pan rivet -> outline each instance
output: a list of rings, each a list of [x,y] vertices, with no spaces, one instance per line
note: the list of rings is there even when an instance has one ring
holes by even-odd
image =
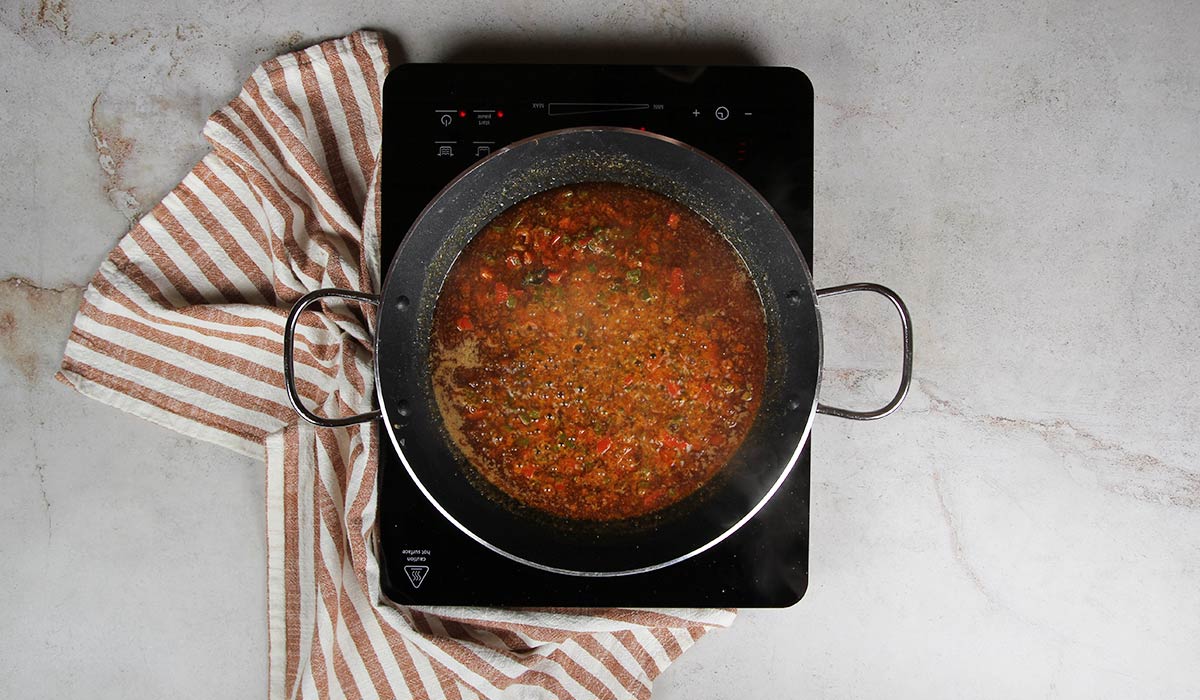
[[[411,415],[411,410],[409,406],[407,401],[402,400],[397,403],[397,411],[399,416],[403,417],[407,417]]]
[[[786,293],[786,297],[789,302],[796,304],[800,302],[801,297],[800,293],[796,290],[791,290]]]
[[[408,308],[410,301],[406,296],[401,295],[396,302],[396,307],[400,310],[404,310]]]
[[[798,397],[790,396],[786,402],[787,410],[793,412],[797,410],[801,407],[801,403]]]

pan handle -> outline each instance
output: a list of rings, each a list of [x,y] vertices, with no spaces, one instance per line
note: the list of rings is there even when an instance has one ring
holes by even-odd
[[[881,285],[872,283],[853,283],[817,290],[816,294],[818,298],[834,296],[854,292],[872,292],[882,295],[894,304],[900,316],[903,332],[903,364],[900,385],[895,395],[887,405],[874,411],[854,411],[830,406],[818,403],[816,412],[854,420],[875,420],[886,416],[895,411],[905,398],[910,388],[912,375],[913,352],[911,319],[907,307],[899,296],[893,291]]]
[[[365,422],[380,417],[381,413],[379,409],[348,417],[336,418],[327,418],[317,415],[305,407],[295,384],[294,359],[294,344],[295,330],[299,318],[308,306],[325,297],[335,297],[372,304],[378,306],[380,299],[376,296],[356,291],[334,288],[326,288],[313,291],[303,296],[294,304],[285,325],[283,346],[284,378],[289,400],[295,411],[307,421],[321,427],[342,427]]]

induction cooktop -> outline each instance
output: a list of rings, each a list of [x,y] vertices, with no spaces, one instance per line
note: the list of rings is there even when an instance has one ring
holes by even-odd
[[[764,195],[789,228],[812,271],[813,93],[803,72],[785,67],[675,67],[669,66],[406,64],[391,70],[383,95],[382,206],[381,252],[385,272],[408,229],[431,200],[464,169],[506,145],[537,134],[570,127],[613,126],[641,129],[677,139],[725,163]],[[597,606],[784,607],[799,601],[807,587],[810,449],[807,445],[780,489],[752,519],[717,545],[685,560],[654,571],[616,577],[585,577],[539,570],[496,554],[457,529],[427,500],[403,466],[381,426],[378,502],[379,550],[383,593],[398,604],[593,607]]]

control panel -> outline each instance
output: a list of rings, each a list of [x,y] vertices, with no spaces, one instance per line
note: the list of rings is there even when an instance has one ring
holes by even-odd
[[[674,136],[691,136],[694,141],[697,132],[703,133],[702,140],[718,146],[724,159],[743,164],[751,155],[751,143],[755,135],[752,109],[706,104],[667,105],[661,102],[579,102],[531,100],[525,103],[504,107],[479,108],[474,105],[426,107],[429,127],[428,152],[449,166],[484,157],[509,143],[534,134],[571,126],[600,125],[636,128]]]
[[[647,130],[679,140],[726,163],[766,196],[795,234],[807,258],[811,249],[812,141],[811,87],[803,73],[789,68],[737,67],[679,68],[675,67],[409,64],[394,68],[385,85],[383,178],[389,183],[384,190],[404,198],[385,202],[383,253],[385,264],[416,216],[440,190],[473,163],[514,142],[548,131],[580,126],[616,126]]]

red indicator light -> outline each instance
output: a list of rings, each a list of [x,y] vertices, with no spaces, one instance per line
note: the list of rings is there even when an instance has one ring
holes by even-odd
[[[504,112],[503,110],[499,110],[495,113],[498,118],[503,118],[504,116]]]
[[[465,110],[461,110],[457,113],[460,118],[464,118],[467,116],[467,112]]]
[[[646,129],[646,127],[642,126],[638,128],[640,129],[638,130],[645,131]]]

